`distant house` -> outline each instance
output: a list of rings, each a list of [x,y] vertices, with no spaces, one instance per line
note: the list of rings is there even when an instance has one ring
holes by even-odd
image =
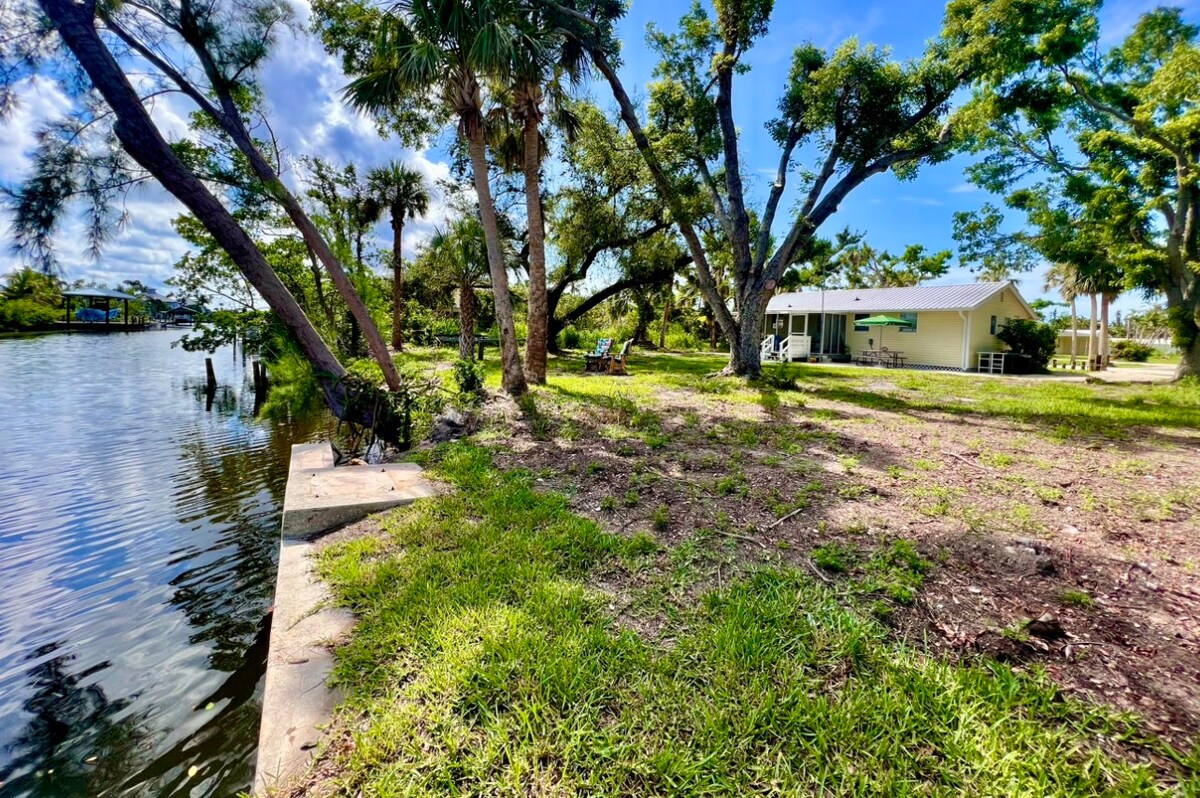
[[[1076,355],[1086,360],[1088,355],[1090,333],[1087,318],[1080,321],[1080,328],[1073,334],[1076,339],[1075,349]],[[1056,353],[1060,355],[1071,355],[1071,341],[1073,333],[1069,328],[1059,332]],[[1112,344],[1121,339],[1109,337],[1110,352],[1101,354],[1110,354]],[[1102,337],[1097,330],[1097,337],[1098,345]]]
[[[979,282],[971,284],[874,289],[844,289],[777,294],[770,300],[763,321],[762,355],[770,359],[806,360],[815,355],[829,360],[846,360],[881,347],[903,352],[907,366],[933,369],[975,371],[979,352],[1002,351],[1005,347],[994,336],[1008,319],[1038,319],[1036,314],[1011,282]],[[906,327],[875,327],[856,325],[855,321],[882,314],[910,322]]]

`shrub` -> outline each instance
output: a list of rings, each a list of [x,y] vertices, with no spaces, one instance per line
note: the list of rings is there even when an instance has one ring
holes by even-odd
[[[574,326],[567,326],[560,334],[559,338],[561,348],[571,350],[578,349],[580,344],[581,337],[579,332]]]
[[[1003,342],[1015,353],[1029,358],[1034,368],[1040,370],[1044,370],[1055,353],[1057,345],[1057,333],[1051,325],[1027,319],[1011,319],[996,333],[996,338]]]
[[[1156,351],[1154,347],[1136,341],[1123,340],[1112,343],[1111,352],[1113,358],[1135,362],[1146,362]]]
[[[798,372],[791,364],[784,363],[773,366],[764,366],[758,376],[751,383],[761,390],[782,391],[798,391],[799,387],[797,383]]]
[[[453,377],[459,393],[465,397],[472,398],[482,397],[484,390],[484,379],[482,366],[474,361],[459,359],[454,366]]]
[[[12,331],[37,329],[51,326],[59,317],[59,312],[52,308],[39,302],[29,299],[14,299],[12,300],[0,300],[0,331]]]

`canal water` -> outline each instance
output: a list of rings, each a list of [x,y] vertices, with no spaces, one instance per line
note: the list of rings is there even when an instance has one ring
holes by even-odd
[[[277,422],[255,418],[248,368],[227,349],[213,355],[220,389],[209,409],[204,390],[204,356],[171,347],[178,330],[137,333],[53,335],[0,340],[0,690],[0,794],[6,798],[84,796],[233,796],[251,785],[277,550],[278,524],[290,445],[316,436],[318,422]]]

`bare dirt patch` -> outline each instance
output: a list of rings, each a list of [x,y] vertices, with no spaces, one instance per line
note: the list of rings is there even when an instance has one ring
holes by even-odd
[[[1022,668],[1041,666],[1065,691],[1142,715],[1148,729],[1186,751],[1200,732],[1200,489],[1197,476],[1200,435],[1195,429],[1140,430],[1127,442],[1055,439],[1047,428],[979,414],[868,408],[827,398],[818,390],[780,405],[682,390],[657,392],[652,402],[590,402],[550,391],[539,392],[532,416],[502,402],[489,405],[500,465],[531,470],[546,487],[568,495],[572,509],[624,535],[651,535],[665,551],[648,572],[601,575],[595,587],[611,594],[613,613],[652,640],[658,634],[657,614],[764,562],[794,563],[879,611],[901,636],[948,657],[992,656]],[[910,541],[931,565],[911,603],[872,586],[869,578],[872,556],[898,541]],[[818,568],[812,554],[818,549],[847,560]],[[647,590],[657,591],[658,604],[644,599]]]

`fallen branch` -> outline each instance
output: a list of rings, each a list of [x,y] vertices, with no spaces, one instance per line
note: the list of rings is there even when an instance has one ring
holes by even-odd
[[[817,577],[827,584],[832,584],[832,580],[823,573],[820,570],[811,559],[805,558],[804,560]]]
[[[940,453],[947,456],[958,460],[985,472],[991,472],[991,469],[961,455],[951,452],[940,450]]]
[[[760,546],[765,550],[769,549],[768,545],[759,540],[743,535],[718,529],[714,529],[715,533],[726,537],[744,541],[756,544]]]
[[[789,519],[795,516],[807,508],[801,507],[788,513],[766,526],[761,528],[761,531],[767,531],[774,528]]]

